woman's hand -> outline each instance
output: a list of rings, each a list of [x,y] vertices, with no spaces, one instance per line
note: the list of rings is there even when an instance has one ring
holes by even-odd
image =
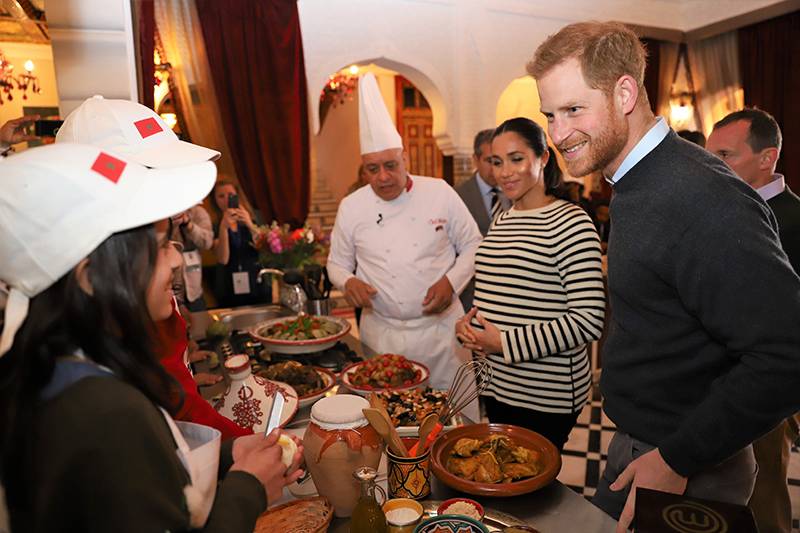
[[[493,353],[502,353],[502,344],[500,330],[493,324],[485,319],[482,315],[478,314],[477,308],[473,307],[466,315],[456,323],[456,336],[464,347],[484,357],[488,354]],[[471,322],[474,317],[484,329],[479,330],[472,327]]]
[[[219,227],[226,227],[235,230],[237,226],[238,221],[236,212],[239,209],[233,208],[228,208],[223,212],[223,216]]]
[[[232,452],[234,463],[230,471],[238,470],[246,472],[257,478],[263,485],[267,495],[267,502],[273,502],[280,498],[284,487],[294,482],[303,475],[303,471],[299,468],[303,458],[303,448],[300,440],[295,436],[285,433],[290,438],[299,446],[294,456],[291,464],[288,468],[281,462],[282,449],[278,442],[279,437],[284,432],[276,429],[265,437],[261,434],[238,437],[234,442]]]
[[[236,212],[236,220],[246,225],[249,230],[253,233],[257,230],[256,229],[251,216],[249,212],[244,208],[240,207],[233,210]]]

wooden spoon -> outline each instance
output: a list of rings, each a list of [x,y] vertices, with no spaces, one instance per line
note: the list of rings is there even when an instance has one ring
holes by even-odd
[[[419,439],[409,451],[409,457],[416,457],[423,454],[427,447],[426,441],[428,436],[439,421],[439,417],[437,413],[431,413],[425,417],[419,426]]]
[[[361,410],[370,424],[374,428],[378,434],[382,436],[394,454],[403,457],[407,457],[408,453],[405,447],[391,423],[387,421],[379,410],[374,408],[365,408]]]
[[[389,428],[390,434],[392,434],[395,441],[404,452],[402,456],[407,457],[408,455],[407,449],[401,438],[399,436],[386,407],[385,403],[376,393],[372,392],[369,396],[368,400],[370,403],[371,407],[379,411],[385,420]]]

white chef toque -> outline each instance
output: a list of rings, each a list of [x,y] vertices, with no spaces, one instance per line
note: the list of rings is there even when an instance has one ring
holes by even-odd
[[[358,87],[359,95],[359,117],[360,151],[362,155],[390,149],[403,147],[402,140],[387,110],[376,81],[375,76],[370,72],[360,78]]]
[[[2,186],[0,190],[0,280],[9,288],[0,343],[0,357],[12,346],[15,335],[27,316],[30,299],[49,288],[114,233],[142,226],[180,213],[203,199],[214,186],[217,166],[208,161],[176,168],[151,169],[133,162],[122,155],[92,146],[68,143],[58,143],[26,150],[2,162]]]

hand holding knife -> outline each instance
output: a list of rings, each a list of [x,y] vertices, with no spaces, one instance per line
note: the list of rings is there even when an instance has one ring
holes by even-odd
[[[283,394],[278,390],[273,398],[273,402],[270,409],[268,420],[264,435],[265,439],[273,430],[279,426],[282,417],[282,413],[285,401]]]

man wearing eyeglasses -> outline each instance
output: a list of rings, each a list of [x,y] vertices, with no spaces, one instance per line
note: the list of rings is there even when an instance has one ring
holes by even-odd
[[[482,238],[477,225],[458,194],[444,180],[410,175],[407,171],[407,155],[402,146],[402,141],[387,112],[373,76],[368,74],[359,83],[359,102],[362,161],[369,187],[363,187],[341,201],[334,227],[327,267],[332,281],[344,294],[350,304],[363,309],[360,326],[361,340],[379,353],[399,353],[427,365],[431,372],[430,385],[435,388],[448,388],[459,364],[472,358],[470,353],[458,344],[453,334],[455,322],[464,313],[457,296],[474,274],[474,254]],[[465,415],[477,418],[477,403]]]

